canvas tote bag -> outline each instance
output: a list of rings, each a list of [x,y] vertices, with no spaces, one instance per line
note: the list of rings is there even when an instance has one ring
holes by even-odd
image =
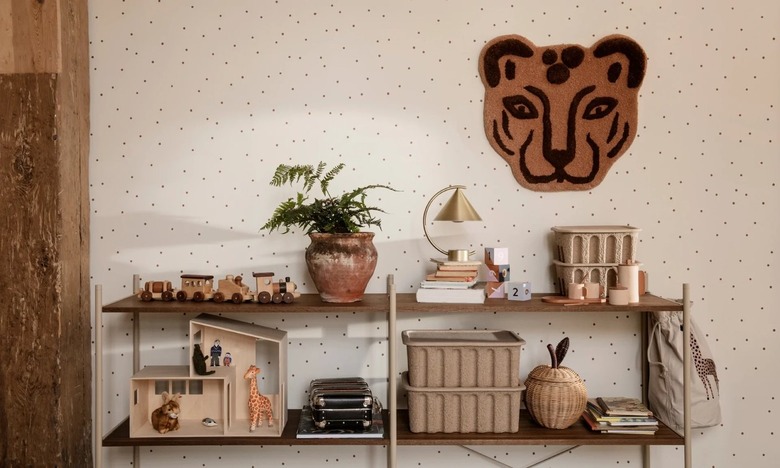
[[[683,360],[683,352],[682,311],[672,312],[652,312],[647,352],[649,368],[648,402],[656,417],[677,432],[682,432],[684,427]],[[705,339],[695,322],[691,318],[691,377],[691,424],[693,428],[710,427],[721,423],[721,413],[719,401],[719,384],[715,362]]]

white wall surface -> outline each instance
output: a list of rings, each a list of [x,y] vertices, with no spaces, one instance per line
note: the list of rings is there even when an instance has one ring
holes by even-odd
[[[422,235],[421,216],[429,196],[448,184],[463,184],[485,222],[451,227],[435,225],[430,230],[441,244],[509,247],[513,280],[530,280],[537,292],[552,291],[550,226],[586,224],[628,224],[642,228],[638,256],[650,276],[650,291],[666,297],[681,297],[682,282],[692,284],[695,319],[706,334],[719,369],[723,425],[694,432],[695,467],[770,467],[780,458],[777,428],[779,285],[780,71],[780,3],[755,0],[478,2],[470,1],[105,1],[90,1],[91,105],[92,136],[90,164],[92,282],[103,286],[104,303],[130,295],[132,275],[177,281],[180,273],[239,274],[270,270],[299,282],[305,292],[314,292],[303,259],[306,237],[258,231],[278,202],[293,192],[269,187],[271,173],[278,163],[347,163],[333,190],[369,183],[388,183],[402,192],[376,192],[372,201],[387,210],[375,240],[380,260],[368,292],[384,292],[386,275],[393,273],[399,292],[413,292],[435,253]],[[638,137],[601,185],[590,191],[542,194],[522,189],[484,137],[482,118],[483,88],[476,68],[481,45],[498,35],[519,33],[538,45],[572,43],[588,46],[607,34],[622,33],[640,42],[648,56],[648,72],[640,92]],[[491,327],[511,329],[527,340],[521,359],[521,375],[547,360],[545,345],[568,335],[573,343],[566,363],[585,377],[590,394],[639,394],[638,316],[597,314],[474,315],[456,313],[440,316],[403,315],[398,328]],[[303,391],[311,378],[360,374],[372,381],[381,398],[386,398],[386,327],[382,315],[239,316],[290,332],[290,407],[303,405]],[[361,447],[265,447],[141,448],[142,466],[384,466],[384,449]],[[105,428],[113,427],[127,417],[132,338],[131,316],[108,314],[105,319]],[[141,365],[188,363],[186,318],[143,317]],[[540,465],[560,467],[641,466],[639,447],[584,447]],[[490,462],[460,447],[399,447],[399,466],[494,466]],[[544,458],[560,447],[476,447],[490,458],[517,468]],[[682,448],[652,448],[654,466],[682,466]],[[131,466],[132,451],[113,448],[103,452],[109,467]]]

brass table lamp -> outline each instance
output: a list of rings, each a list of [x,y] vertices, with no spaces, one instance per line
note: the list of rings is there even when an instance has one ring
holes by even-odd
[[[428,212],[435,199],[440,195],[447,191],[454,190],[455,192],[446,203],[433,221],[449,221],[453,222],[474,221],[481,221],[482,219],[465,196],[463,192],[467,187],[460,185],[452,185],[441,190],[432,196],[430,200],[427,204],[423,214],[423,225],[425,236],[433,247],[438,251],[446,255],[449,261],[468,261],[470,256],[476,252],[465,249],[444,250],[434,243],[427,230],[427,218]]]

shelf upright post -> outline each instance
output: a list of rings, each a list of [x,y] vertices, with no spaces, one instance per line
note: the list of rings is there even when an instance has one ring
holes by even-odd
[[[396,355],[397,340],[396,323],[397,314],[396,293],[394,278],[392,274],[387,277],[387,285],[389,297],[388,322],[388,351],[389,355],[388,384],[388,406],[389,426],[390,444],[388,448],[387,459],[387,464],[388,468],[396,468],[397,442],[397,400]]]
[[[135,311],[133,313],[133,354],[133,375],[140,371],[140,316],[139,312]],[[136,445],[133,448],[133,467],[140,467],[140,447]],[[132,294],[136,294],[140,289],[140,274],[133,274],[132,287]]]
[[[688,283],[683,283],[683,364],[684,408],[684,448],[685,468],[692,468],[692,463],[691,417],[691,320],[690,312],[691,301]]]
[[[102,468],[103,409],[103,377],[102,346],[102,286],[98,284],[95,287],[95,305],[94,309],[95,313],[94,321],[95,353],[95,389],[94,442],[95,451],[94,456],[96,468]]]

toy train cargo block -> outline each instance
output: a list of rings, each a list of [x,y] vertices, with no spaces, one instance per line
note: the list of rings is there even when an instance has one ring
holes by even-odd
[[[276,303],[291,303],[301,295],[297,290],[297,285],[288,277],[275,283],[273,279],[274,273],[270,272],[261,272],[259,273],[252,273],[256,281],[256,286],[257,292],[256,297],[256,301],[262,304],[271,302]]]
[[[156,281],[148,281],[144,284],[144,288],[136,292],[136,294],[141,300],[146,302],[156,300],[170,301],[174,299],[175,292],[171,282],[167,280],[160,280]]]
[[[201,275],[185,274],[181,276],[181,288],[176,294],[177,300],[182,301],[191,300],[195,302],[201,302],[212,299],[213,295],[213,275]]]
[[[486,265],[505,265],[509,264],[509,248],[485,248],[484,260]]]

